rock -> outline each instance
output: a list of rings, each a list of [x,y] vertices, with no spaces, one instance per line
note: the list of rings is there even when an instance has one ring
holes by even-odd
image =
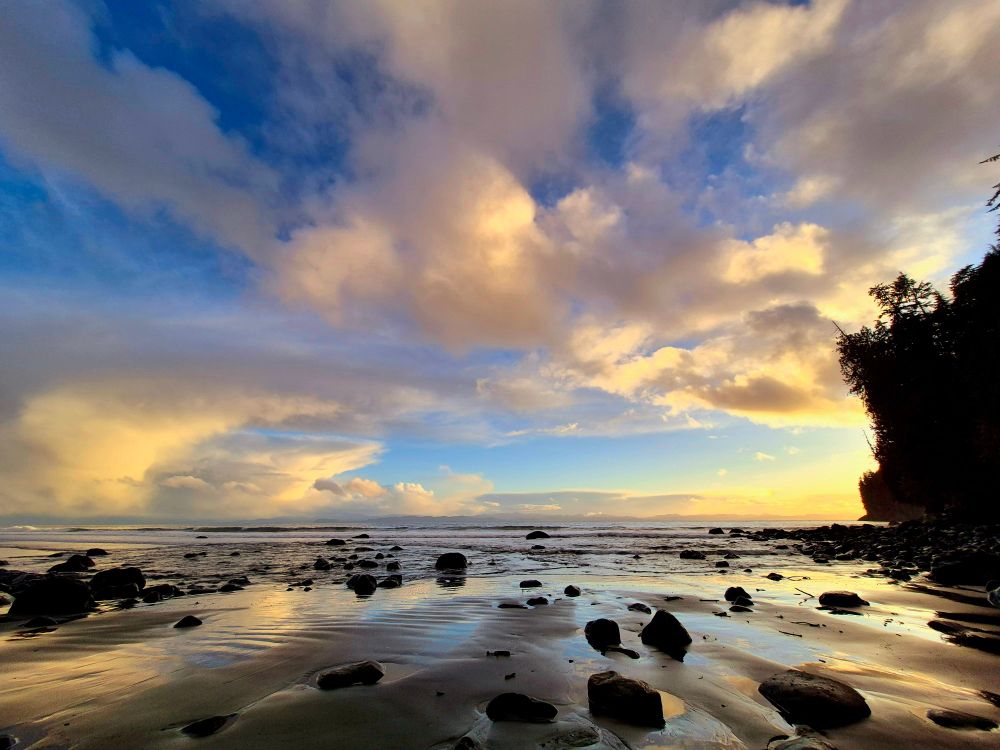
[[[0,736],[0,750],[9,750],[15,747],[17,743],[17,739],[11,735],[4,734]]]
[[[820,734],[805,726],[796,726],[797,736],[791,737],[781,736],[770,741],[766,750],[837,750],[837,748],[829,742]]]
[[[391,552],[403,551],[404,549],[403,547],[397,544],[398,545],[393,545],[390,549]]]
[[[715,562],[715,567],[720,568],[726,568],[730,567],[730,563],[729,562],[724,560],[720,560]]]
[[[740,555],[737,554],[733,552],[729,552],[724,555],[724,559],[729,560],[740,559]]]
[[[84,555],[74,554],[65,561],[50,567],[48,573],[69,572],[85,572],[96,565],[90,557]]]
[[[399,588],[402,584],[402,576],[398,574],[388,576],[376,585],[380,588]]]
[[[206,535],[199,535],[194,538],[198,539],[206,539],[210,538]]]
[[[234,583],[230,582],[220,587],[219,591],[223,593],[229,593],[239,591],[244,589],[244,587]]]
[[[526,579],[528,580],[523,580],[519,583],[520,588],[530,588],[541,587],[543,584],[539,581],[535,579]]]
[[[133,584],[140,590],[145,588],[146,580],[141,570],[137,567],[116,567],[96,573],[90,581],[91,587],[96,591],[103,589]]]
[[[929,578],[938,583],[949,585],[961,584],[984,585],[992,579],[1000,579],[1000,555],[983,552],[972,552],[963,554],[935,564],[931,567]]]
[[[632,611],[641,612],[647,614],[651,614],[652,611],[650,607],[642,603],[637,602],[628,605],[628,610]]]
[[[332,564],[327,560],[319,556],[314,563],[312,567],[316,570],[321,571],[327,571],[332,568]]]
[[[317,679],[317,686],[321,689],[326,690],[342,688],[358,684],[373,685],[380,681],[385,675],[384,666],[375,661],[370,660],[346,665],[329,670],[319,675]]]
[[[0,606],[5,606],[11,603],[11,600],[5,596],[1,595],[0,596]]]
[[[581,595],[581,591],[580,588],[574,585],[567,585],[564,590],[564,595],[571,597],[577,597]]]
[[[537,530],[531,532],[526,535],[526,540],[544,539],[551,538],[549,534],[543,531]]]
[[[498,606],[498,608],[505,609],[527,609],[526,605],[515,602],[501,602]]]
[[[743,597],[749,599],[753,598],[743,587],[737,586],[726,588],[724,596],[725,600],[731,602],[735,602],[738,598]]]
[[[838,608],[841,607],[853,607],[868,606],[870,603],[862,599],[854,592],[844,591],[832,591],[821,594],[819,598],[819,605]]]
[[[542,545],[538,544],[534,545],[532,545],[531,549],[534,550],[543,550],[546,548]]]
[[[86,554],[88,557],[107,556],[110,554],[107,551],[101,548],[92,548],[87,550]]]
[[[503,693],[492,699],[487,706],[486,711],[487,716],[494,722],[506,721],[529,722],[539,723],[551,721],[557,714],[557,709],[553,705],[519,693]]]
[[[759,686],[758,691],[782,713],[791,723],[808,725],[820,729],[837,727],[856,722],[868,717],[872,713],[864,698],[853,688],[836,680],[795,670],[788,671],[771,676]]]
[[[662,727],[664,723],[661,698],[660,694],[645,682],[624,677],[614,671],[607,671],[591,675],[588,681],[588,699],[591,712],[596,715],[606,715],[624,722],[641,726],[654,727]]]
[[[399,562],[392,561],[388,563],[386,567],[386,571],[397,571],[401,570],[401,566]]]
[[[324,543],[328,546],[342,546],[346,545],[346,541],[342,539],[338,539],[334,538],[327,541]]]
[[[964,729],[990,731],[998,727],[997,722],[985,717],[967,713],[943,709],[932,709],[927,712],[927,718],[940,726],[952,729]]]
[[[740,596],[732,602],[734,606],[748,607],[752,607],[756,605],[751,599],[746,596]]]
[[[5,560],[0,560],[0,567],[5,567],[10,565],[9,561]]]
[[[366,569],[373,569],[378,567],[379,563],[373,560],[367,559],[361,559],[357,564],[359,568]]]
[[[749,613],[755,611],[749,607],[745,605],[737,604],[733,604],[729,609],[730,612],[743,613]]]
[[[190,628],[199,626],[203,624],[200,619],[192,615],[187,615],[172,626],[175,628]]]
[[[347,587],[351,589],[359,596],[368,596],[375,592],[378,586],[378,583],[375,577],[369,574],[354,574],[346,582]]]
[[[776,581],[780,581],[784,579],[784,576],[780,574],[775,572],[771,572],[766,576],[769,580]]]
[[[703,553],[695,550],[682,550],[679,554],[680,559],[697,560],[705,560],[707,556]]]
[[[619,645],[621,642],[620,630],[618,625],[615,621],[603,618],[599,618],[586,624],[584,631],[585,636],[588,641],[595,649],[602,650],[609,646],[615,645]]]
[[[182,728],[183,733],[193,737],[206,737],[214,734],[221,730],[237,714],[231,714],[226,716],[215,716],[203,719],[193,722]]]
[[[134,583],[128,583],[116,586],[107,586],[99,589],[95,589],[93,593],[94,599],[99,601],[115,599],[119,599],[136,598],[140,596],[140,588]]]
[[[530,606],[537,606],[546,605],[549,603],[546,597],[534,597],[527,600],[527,604]]]
[[[692,642],[690,635],[676,617],[670,613],[663,610],[658,610],[652,619],[640,633],[640,637],[643,643],[660,649],[676,660],[683,661],[687,648]]]
[[[370,535],[366,533],[361,533],[351,538],[360,539],[369,539]]]
[[[467,568],[468,562],[464,554],[456,552],[449,552],[439,556],[435,564],[436,570],[463,570]]]
[[[59,576],[45,576],[35,580],[17,592],[9,611],[10,617],[18,617],[26,615],[67,615],[85,612],[91,608],[94,602],[90,587],[87,583],[74,578]]]
[[[22,626],[27,629],[49,628],[58,626],[60,622],[50,617],[44,616],[36,616],[25,622]]]
[[[724,534],[725,533],[723,529],[721,528],[715,527],[717,528],[713,528],[709,529],[708,533],[714,535]]]

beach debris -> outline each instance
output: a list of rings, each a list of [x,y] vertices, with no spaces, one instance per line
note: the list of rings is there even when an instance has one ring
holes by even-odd
[[[196,627],[202,625],[202,620],[195,616],[191,615],[187,615],[173,625],[174,628],[185,628]]]
[[[358,596],[368,596],[375,592],[376,588],[378,587],[378,583],[375,577],[369,574],[354,574],[346,582],[347,588],[352,589]]]
[[[93,606],[93,599],[89,585],[85,582],[74,578],[54,575],[46,575],[38,578],[27,584],[25,588],[15,591],[14,601],[9,611],[11,618],[26,615],[64,615],[85,612]]]
[[[608,647],[614,645],[620,645],[621,639],[619,626],[615,621],[604,618],[601,618],[588,622],[585,627],[584,632],[586,639],[591,646],[598,650],[604,650]]]
[[[792,669],[774,675],[759,685],[758,691],[770,702],[792,723],[800,723],[821,729],[841,726],[859,721],[870,716],[871,712],[863,696],[850,686],[837,680]]]
[[[218,732],[232,720],[237,714],[230,714],[225,716],[215,716],[199,720],[191,723],[181,729],[184,734],[198,738],[210,736]]]
[[[641,612],[647,614],[651,614],[652,610],[649,606],[643,603],[639,602],[635,602],[628,605],[628,610],[632,611]]]
[[[383,665],[373,659],[341,666],[321,673],[317,679],[317,686],[321,689],[326,690],[342,688],[358,684],[373,685],[380,681],[385,676],[385,669]]]
[[[77,554],[73,554],[65,561],[52,566],[48,571],[49,573],[70,572],[86,572],[91,568],[95,567],[95,563],[89,556]]]
[[[640,638],[644,644],[653,646],[662,650],[677,661],[683,661],[687,648],[692,642],[689,633],[674,615],[664,610],[657,610],[652,619],[643,629],[640,634]]]
[[[576,597],[580,596],[582,592],[580,588],[574,585],[567,585],[564,590],[564,595],[571,597]]]
[[[557,709],[552,704],[518,693],[509,692],[498,695],[489,702],[486,708],[486,714],[493,722],[508,721],[539,723],[551,721],[557,714]]]
[[[679,554],[679,559],[700,560],[706,560],[706,555],[700,551],[694,550],[682,550]]]
[[[535,579],[527,579],[521,581],[519,585],[521,589],[526,588],[530,588],[541,587],[543,584],[539,580]]]
[[[540,530],[536,530],[526,534],[526,540],[545,539],[551,538],[549,534]]]
[[[869,606],[869,602],[862,599],[854,592],[846,591],[831,591],[820,594],[819,601],[820,605],[836,608]]]
[[[641,726],[660,727],[664,725],[661,696],[658,692],[645,682],[627,678],[614,671],[608,671],[590,675],[587,688],[590,711],[596,715],[606,715],[624,722]]]
[[[733,602],[742,597],[742,598],[751,599],[751,595],[741,586],[728,587],[724,594],[725,601]]]
[[[467,568],[468,562],[464,554],[456,552],[449,552],[439,556],[435,564],[436,570],[457,570]]]
[[[806,726],[795,726],[796,736],[790,737],[786,735],[780,735],[770,740],[767,746],[767,750],[836,750],[838,749],[817,732]]]
[[[932,709],[927,711],[927,718],[938,725],[946,728],[964,730],[966,729],[988,731],[998,728],[997,722],[978,715],[944,709]]]
[[[534,597],[527,600],[527,605],[532,606],[537,606],[546,605],[549,603],[546,597]]]

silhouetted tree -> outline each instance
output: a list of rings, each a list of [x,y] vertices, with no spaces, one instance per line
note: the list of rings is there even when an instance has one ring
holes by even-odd
[[[952,276],[948,298],[929,285],[901,273],[892,283],[875,285],[869,292],[881,311],[875,325],[850,334],[842,331],[837,343],[843,375],[852,392],[860,396],[871,419],[874,436],[873,453],[879,464],[878,476],[862,477],[859,488],[870,516],[885,515],[873,506],[887,497],[904,505],[915,505],[934,513],[944,511],[971,517],[1000,517],[1000,498],[995,488],[1000,468],[1000,248],[993,246],[979,265],[965,267]],[[1000,184],[989,202],[992,211],[1000,205]]]

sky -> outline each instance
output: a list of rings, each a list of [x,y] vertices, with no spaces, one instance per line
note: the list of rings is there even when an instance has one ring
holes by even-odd
[[[31,519],[347,519],[394,515],[655,516],[675,514],[846,519],[861,515],[857,478],[872,466],[864,410],[842,383],[835,352],[836,329],[855,330],[876,316],[866,289],[903,271],[939,284],[987,251],[994,223],[983,207],[996,171],[978,162],[998,150],[1000,2],[923,0],[430,2],[294,0],[7,1],[0,15],[0,517]]]

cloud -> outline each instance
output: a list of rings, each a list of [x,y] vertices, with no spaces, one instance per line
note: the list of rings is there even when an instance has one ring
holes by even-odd
[[[776,460],[774,456],[760,451],[754,452],[754,460],[760,462],[772,462]]]

